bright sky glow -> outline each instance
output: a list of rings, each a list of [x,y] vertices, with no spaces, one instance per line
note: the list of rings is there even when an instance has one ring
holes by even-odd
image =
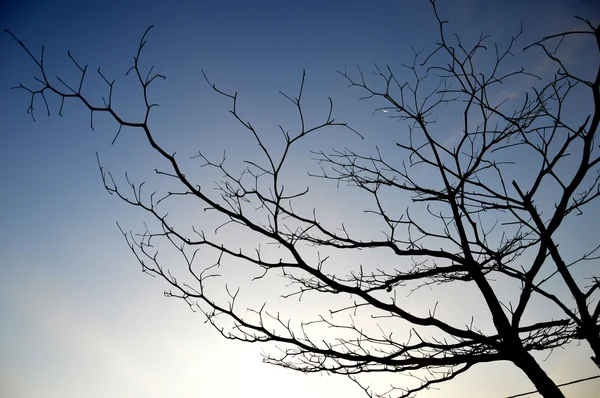
[[[0,169],[3,186],[0,207],[0,397],[20,398],[109,397],[153,398],[166,397],[364,397],[363,391],[342,376],[303,375],[261,363],[260,352],[275,349],[270,345],[249,345],[225,340],[198,314],[193,314],[183,302],[163,298],[163,281],[144,276],[116,227],[117,220],[126,229],[139,230],[145,216],[106,193],[102,185],[94,151],[98,151],[104,165],[120,177],[125,169],[136,182],[146,179],[157,165],[135,132],[124,130],[114,146],[109,145],[117,129],[109,120],[98,116],[91,132],[89,116],[78,103],[66,103],[62,118],[56,115],[60,104],[51,99],[52,116],[47,118],[41,102],[36,108],[36,123],[26,113],[29,96],[10,88],[35,76],[34,67],[9,35],[0,38],[0,114],[2,139]],[[307,70],[305,114],[315,118],[327,113],[328,95],[334,99],[334,115],[364,133],[393,134],[398,125],[388,119],[388,110],[372,113],[376,105],[358,101],[359,93],[349,90],[337,71],[359,65],[366,71],[375,63],[401,68],[402,63],[412,62],[412,49],[430,48],[436,43],[435,22],[427,2],[390,0],[227,1],[166,2],[162,1],[27,1],[5,0],[0,11],[0,28],[9,29],[37,53],[44,44],[49,69],[67,77],[76,73],[67,57],[67,49],[79,60],[117,80],[114,105],[123,112],[136,115],[139,92],[131,91],[125,76],[144,30],[154,23],[143,59],[168,78],[151,92],[160,106],[152,115],[153,128],[166,147],[189,157],[199,149],[218,158],[226,148],[228,158],[238,161],[253,151],[228,113],[228,103],[211,92],[199,70],[204,69],[212,81],[227,91],[239,91],[242,113],[257,127],[276,137],[279,124],[291,126],[296,122],[294,109],[277,91],[296,94],[303,69]],[[439,0],[441,13],[464,38],[483,30],[501,43],[517,32],[522,21],[526,31],[522,44],[575,25],[574,14],[599,21],[600,5],[590,0],[511,0],[499,2]],[[524,375],[509,363],[482,365],[435,390],[421,393],[419,398],[481,396],[500,398],[534,389]],[[557,384],[598,374],[583,343],[555,351],[542,365]],[[578,250],[597,241],[600,212],[596,206],[583,221],[565,233],[564,245]],[[446,316],[467,321],[481,308],[460,311],[462,305],[473,304],[469,291],[448,291],[454,300],[439,304]],[[598,397],[599,379],[564,388],[565,395],[575,398]],[[357,145],[358,138],[333,134],[311,142],[311,149],[340,146],[340,138]],[[423,292],[411,297],[415,310],[427,311],[436,301]],[[324,218],[342,215],[323,190],[321,199]],[[349,207],[365,208],[360,196],[348,198]],[[321,308],[315,303],[309,308],[295,308],[300,313],[313,313]],[[392,375],[384,381],[401,385],[404,376]],[[506,87],[505,95],[518,94],[519,87]],[[541,313],[548,309],[541,303],[532,309]],[[547,65],[540,63],[535,71],[543,74]],[[572,58],[586,57],[573,48]],[[488,315],[483,311],[479,318],[484,326]],[[302,178],[303,168],[289,176]]]

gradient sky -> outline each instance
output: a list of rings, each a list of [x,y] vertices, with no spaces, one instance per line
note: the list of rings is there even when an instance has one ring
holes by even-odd
[[[89,114],[76,104],[67,104],[61,119],[56,102],[52,100],[53,114],[49,119],[38,105],[36,123],[26,113],[29,99],[24,92],[9,89],[21,82],[30,82],[35,70],[25,54],[7,34],[0,38],[0,132],[2,136],[0,170],[3,186],[0,205],[0,396],[9,398],[120,397],[314,397],[361,397],[365,394],[343,376],[304,375],[263,364],[259,352],[273,348],[226,341],[181,301],[164,299],[162,281],[144,276],[118,231],[116,220],[127,228],[138,229],[143,216],[104,191],[93,152],[98,150],[104,164],[117,172],[127,170],[139,177],[156,166],[137,145],[135,134],[123,134],[115,146],[110,146],[116,126],[99,117],[93,132],[89,129]],[[372,112],[374,105],[358,102],[359,92],[349,90],[337,71],[358,64],[367,69],[375,63],[397,65],[411,60],[411,48],[430,48],[436,42],[434,18],[426,1],[373,0],[369,1],[155,1],[125,2],[45,1],[7,0],[0,7],[0,28],[11,30],[36,53],[45,44],[48,67],[66,77],[75,72],[66,57],[67,49],[93,70],[98,67],[123,84],[116,93],[121,99],[117,106],[124,112],[135,112],[135,97],[128,96],[125,75],[144,30],[154,23],[144,59],[168,78],[157,86],[154,97],[161,105],[152,126],[168,144],[217,153],[226,148],[231,156],[244,155],[245,147],[222,131],[235,130],[235,124],[227,115],[228,103],[212,93],[200,74],[201,67],[223,89],[240,91],[244,114],[256,125],[273,129],[292,114],[277,90],[295,94],[303,68],[307,70],[308,112],[327,112],[327,96],[334,98],[338,120],[344,119],[362,132],[390,126],[384,116]],[[522,20],[526,30],[523,43],[574,25],[573,14],[599,21],[600,7],[593,0],[439,1],[441,13],[461,35],[477,34],[482,28],[500,42],[517,31]],[[506,396],[534,389],[522,373],[509,364],[478,365],[471,372],[441,386],[441,390],[423,392],[419,397]],[[557,351],[542,365],[558,384],[596,374],[585,347],[571,346]],[[599,379],[563,389],[569,397],[592,398],[600,389]],[[322,146],[331,147],[335,138],[323,138]],[[597,227],[586,236],[597,240]],[[389,380],[398,383],[401,375]]]

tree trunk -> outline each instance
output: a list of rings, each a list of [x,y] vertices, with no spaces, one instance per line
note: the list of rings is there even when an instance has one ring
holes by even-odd
[[[583,325],[581,326],[580,333],[581,334],[580,338],[585,339],[589,344],[592,351],[594,355],[591,356],[591,359],[599,369],[600,367],[600,327],[596,325],[596,321],[588,314],[582,314],[582,321]]]
[[[586,339],[590,345],[592,350],[594,354],[591,358],[591,360],[595,363],[598,368],[600,368],[600,337],[596,334],[595,330],[592,330],[592,336],[588,337]]]
[[[516,357],[513,361],[529,378],[536,388],[539,394],[545,398],[565,398],[564,394],[563,394],[554,382],[545,372],[528,352],[523,352]]]

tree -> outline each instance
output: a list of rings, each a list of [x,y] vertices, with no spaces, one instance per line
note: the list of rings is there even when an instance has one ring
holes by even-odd
[[[313,191],[291,177],[292,159],[312,137],[326,129],[338,129],[370,139],[375,139],[333,118],[332,99],[324,119],[313,124],[303,110],[304,73],[297,97],[284,95],[297,110],[301,126],[294,134],[282,127],[281,145],[276,146],[240,114],[237,93],[231,94],[210,83],[215,92],[231,101],[231,114],[259,145],[260,156],[246,159],[239,174],[223,159],[215,160],[200,152],[196,157],[206,169],[219,173],[215,191],[207,188],[193,165],[172,153],[156,138],[149,118],[155,105],[148,87],[165,76],[145,71],[140,62],[150,27],[142,37],[130,73],[142,87],[145,116],[140,122],[116,111],[112,105],[114,82],[98,70],[109,91],[103,104],[83,90],[87,69],[70,57],[81,74],[76,85],[60,78],[54,82],[44,64],[43,52],[38,59],[23,43],[19,43],[39,68],[38,87],[18,86],[31,94],[31,116],[39,96],[50,114],[46,94],[79,101],[94,113],[108,113],[122,127],[138,129],[167,166],[155,171],[163,181],[151,195],[142,190],[143,184],[126,180],[127,190],[99,164],[106,191],[147,213],[157,224],[138,235],[121,231],[144,272],[163,278],[169,286],[168,296],[182,299],[199,312],[226,338],[255,342],[280,342],[281,354],[266,354],[265,361],[302,372],[328,372],[347,375],[372,396],[376,394],[358,375],[392,372],[415,375],[417,384],[395,387],[381,394],[408,396],[464,373],[476,364],[508,360],[524,372],[544,397],[564,397],[532,355],[580,339],[589,343],[596,365],[600,354],[599,303],[600,278],[588,272],[584,281],[577,266],[597,259],[598,246],[575,255],[560,249],[561,229],[594,204],[600,194],[599,153],[594,140],[600,121],[600,62],[594,61],[596,75],[589,79],[577,73],[560,52],[561,44],[575,36],[593,40],[600,50],[600,28],[581,18],[582,29],[549,36],[527,47],[527,55],[539,48],[558,70],[549,77],[511,66],[519,33],[504,48],[495,46],[489,58],[488,37],[482,34],[472,46],[449,36],[432,0],[440,42],[428,55],[418,52],[407,67],[413,78],[405,82],[390,68],[376,68],[373,80],[360,71],[340,73],[352,87],[360,89],[366,99],[378,101],[375,110],[388,113],[403,124],[395,146],[312,152],[321,169],[308,180],[314,189],[329,181],[340,187],[336,201],[345,204],[347,191],[371,198],[365,215],[379,222],[380,232],[361,227],[353,213],[341,223],[311,205]],[[216,276],[226,273],[228,264],[240,275],[251,265],[261,272],[250,276],[252,283],[267,286],[282,276],[291,284],[276,294],[288,299],[328,301],[328,311],[300,322],[278,313],[273,302],[257,303]],[[447,286],[476,291],[492,320],[491,326],[475,319],[465,326],[437,312],[437,301],[425,311],[414,311],[402,297],[426,289],[442,292],[436,300],[448,300],[442,295]],[[191,201],[201,211],[182,221],[168,214]],[[535,300],[550,303],[556,311],[539,320],[530,313]],[[461,127],[456,134],[438,119],[460,115]],[[518,95],[506,95],[501,89],[509,85],[534,86]],[[347,251],[360,258],[366,253],[368,264],[348,260]],[[179,255],[179,263],[172,263],[166,253]],[[249,249],[238,240],[256,243]]]

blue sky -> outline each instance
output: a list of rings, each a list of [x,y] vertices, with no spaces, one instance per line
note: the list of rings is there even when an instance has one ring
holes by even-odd
[[[19,398],[56,397],[249,397],[364,396],[361,390],[341,376],[302,375],[261,363],[260,352],[271,348],[226,341],[183,303],[162,297],[163,283],[143,275],[118,231],[116,221],[128,229],[139,229],[143,216],[103,190],[94,152],[98,151],[104,164],[117,174],[127,169],[138,181],[156,166],[136,132],[124,131],[114,147],[109,144],[117,130],[107,119],[97,117],[94,132],[89,129],[89,115],[79,104],[67,103],[61,119],[56,101],[51,101],[53,112],[49,119],[38,103],[35,123],[26,113],[29,97],[11,87],[31,80],[35,70],[23,52],[7,34],[0,39],[0,114],[2,139],[0,169],[3,186],[0,209],[0,396]],[[197,148],[215,156],[226,148],[232,159],[248,151],[227,111],[228,104],[210,90],[199,71],[203,68],[214,83],[228,91],[239,90],[242,112],[259,127],[271,132],[281,123],[293,123],[293,110],[277,92],[296,93],[303,68],[307,70],[307,114],[327,112],[327,96],[334,98],[336,119],[348,121],[361,132],[387,131],[393,125],[368,103],[358,103],[359,93],[348,89],[338,70],[359,64],[367,70],[375,63],[397,66],[411,60],[411,48],[431,48],[435,42],[435,21],[426,1],[251,1],[145,2],[4,1],[0,15],[0,28],[9,29],[36,52],[45,44],[48,67],[65,77],[75,72],[66,55],[68,49],[78,60],[117,79],[117,108],[135,116],[136,93],[131,94],[124,73],[131,65],[140,37],[149,25],[154,24],[143,60],[168,77],[152,92],[160,106],[151,120],[158,135],[167,145],[192,155]],[[500,42],[517,31],[522,20],[526,30],[522,43],[574,25],[573,14],[599,21],[600,7],[594,1],[532,0],[493,2],[439,0],[441,13],[461,35],[477,34],[482,28]],[[505,396],[533,389],[524,376],[508,364],[482,365],[435,391],[424,392],[420,397]],[[558,383],[595,374],[584,347],[570,346],[555,353],[542,365]],[[599,380],[564,389],[565,393],[575,398],[591,398],[600,388]],[[310,143],[316,147],[333,147],[342,137],[334,134]],[[592,217],[586,237],[597,236]],[[355,145],[357,137],[342,138]]]

